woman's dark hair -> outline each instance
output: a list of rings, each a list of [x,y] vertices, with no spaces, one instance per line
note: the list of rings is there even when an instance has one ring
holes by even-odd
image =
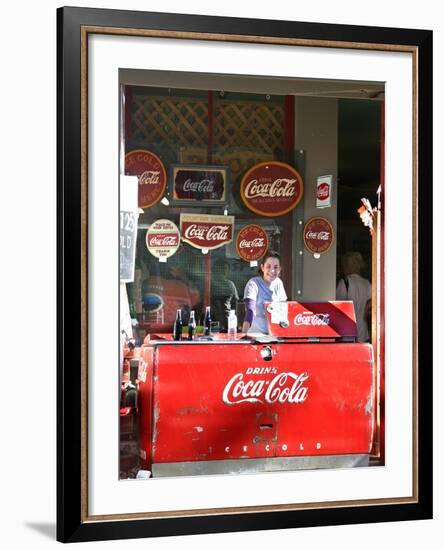
[[[265,253],[265,255],[259,260],[258,274],[263,277],[263,273],[261,269],[261,266],[263,266],[269,257],[270,258],[278,259],[281,264],[281,259],[279,254],[276,251],[270,250]]]

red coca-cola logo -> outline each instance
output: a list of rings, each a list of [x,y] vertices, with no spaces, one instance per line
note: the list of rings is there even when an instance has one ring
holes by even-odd
[[[246,261],[256,261],[263,257],[268,248],[268,235],[260,225],[250,224],[241,229],[237,235],[236,244],[237,252],[242,259]]]
[[[240,187],[240,191],[241,197],[245,205],[252,211],[263,216],[272,217],[284,215],[294,209],[301,199],[303,194],[303,182],[299,173],[291,165],[276,161],[269,161],[260,163],[251,168],[245,175],[242,180]]]
[[[333,228],[329,221],[324,218],[311,218],[306,224],[304,228],[304,243],[306,248],[313,253],[325,253],[332,245],[334,233]]]
[[[183,237],[189,240],[194,239],[202,241],[206,241],[211,242],[211,241],[226,242],[229,238],[230,226],[225,224],[221,225],[199,224],[192,224],[185,227]]]
[[[147,241],[148,247],[178,247],[179,243],[179,234],[160,233],[152,234],[147,237]]]
[[[163,196],[165,192],[167,178],[166,177],[166,171],[162,162],[155,154],[147,150],[135,150],[126,154],[125,159],[125,175],[134,175],[138,177],[138,205],[142,208],[147,208],[158,202]]]
[[[222,216],[181,214],[180,223],[182,240],[197,248],[204,249],[214,249],[231,242],[233,236],[234,216]]]
[[[330,187],[328,183],[320,183],[317,189],[317,199],[322,200],[326,200],[329,198],[330,192]]]
[[[227,383],[222,393],[222,399],[225,404],[232,405],[243,403],[267,403],[271,404],[276,403],[300,404],[306,401],[308,394],[308,388],[305,384],[309,378],[308,373],[280,372],[271,377],[269,376],[252,377],[245,373],[236,373]]]

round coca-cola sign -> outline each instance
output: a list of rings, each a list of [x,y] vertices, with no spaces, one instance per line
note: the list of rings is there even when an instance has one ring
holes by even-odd
[[[248,209],[263,216],[272,217],[281,216],[293,210],[300,201],[303,194],[303,182],[299,173],[291,166],[285,163],[274,161],[258,163],[246,172],[241,182],[240,188],[240,192],[242,200]]]
[[[147,231],[146,236],[146,244],[149,251],[152,255],[162,260],[165,260],[174,254],[177,250],[180,244],[180,233],[178,228],[172,221],[165,219],[160,219],[153,222]]]
[[[236,244],[238,255],[244,260],[249,262],[258,260],[264,256],[268,248],[268,235],[260,225],[251,224],[242,228],[237,235]]]
[[[305,225],[304,230],[304,242],[306,249],[315,254],[325,253],[331,246],[333,241],[334,233],[333,227],[327,219],[319,217],[315,217],[310,219]]]
[[[126,154],[125,159],[125,175],[138,176],[138,206],[141,208],[147,208],[157,203],[164,195],[167,180],[165,167],[160,159],[153,153],[147,150],[133,150]]]

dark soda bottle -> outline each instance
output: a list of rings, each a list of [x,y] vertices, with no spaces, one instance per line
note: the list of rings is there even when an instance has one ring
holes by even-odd
[[[174,324],[173,332],[173,336],[174,340],[178,341],[181,340],[182,336],[182,326],[183,326],[181,314],[181,310],[177,308],[176,318]]]
[[[211,317],[210,306],[206,306],[206,308],[204,320],[204,335],[206,336],[210,336],[211,334]]]
[[[195,336],[196,329],[195,312],[191,310],[188,325],[188,340],[194,340]]]

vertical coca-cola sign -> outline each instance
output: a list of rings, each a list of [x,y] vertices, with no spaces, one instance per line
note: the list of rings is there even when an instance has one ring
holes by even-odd
[[[317,177],[316,194],[316,208],[325,208],[331,206],[332,194],[332,175],[326,175]]]
[[[165,167],[160,159],[153,153],[147,150],[133,150],[126,154],[125,159],[125,175],[138,176],[138,204],[140,208],[147,208],[157,203],[163,196],[165,192],[167,179]]]
[[[180,227],[182,240],[194,247],[203,250],[211,250],[223,246],[232,241],[233,237],[234,220],[234,216],[209,215],[181,214],[180,219]]]

